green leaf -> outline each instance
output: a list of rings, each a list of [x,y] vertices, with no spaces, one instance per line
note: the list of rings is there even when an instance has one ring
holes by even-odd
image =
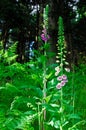
[[[53,114],[55,114],[57,111],[58,113],[58,111],[57,107],[53,107],[52,105],[48,104],[43,104],[43,106],[45,109]]]
[[[53,72],[51,72],[47,75],[46,76],[47,81],[49,79],[49,77],[50,79],[53,74]]]
[[[69,116],[68,114],[68,119],[81,119],[81,117],[77,114],[70,114]]]
[[[50,95],[44,98],[44,100],[48,103],[50,100],[52,96],[53,95]]]
[[[61,124],[62,123],[58,120],[59,121],[55,121],[54,126],[56,128],[60,128]]]
[[[52,107],[59,108],[59,105],[55,104],[50,104]]]
[[[53,119],[48,123],[47,124],[52,126],[53,127],[54,126],[54,122],[57,120],[55,118],[51,118]]]

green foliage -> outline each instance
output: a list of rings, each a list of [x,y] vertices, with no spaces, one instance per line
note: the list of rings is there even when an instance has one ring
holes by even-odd
[[[82,64],[78,67],[73,66],[73,70],[69,73],[68,74],[68,80],[69,82],[60,90],[57,89],[56,86],[58,83],[57,77],[55,76],[55,72],[54,68],[59,66],[61,64],[55,65],[56,64],[51,64],[47,65],[47,59],[52,56],[47,53],[41,54],[40,52],[34,51],[36,53],[35,55],[35,59],[23,64],[16,62],[16,59],[17,55],[15,54],[16,50],[16,44],[13,44],[9,49],[4,52],[1,47],[0,54],[0,129],[3,130],[42,130],[43,128],[46,130],[84,130],[86,127],[86,115],[85,106],[86,108],[85,100],[82,100],[84,99],[86,94],[85,89],[86,83],[85,85],[86,79],[86,65]],[[58,45],[59,43],[58,50],[58,55],[59,63],[66,63],[63,59],[65,58],[63,52],[65,51],[64,44],[64,30],[61,16],[60,18],[59,33]],[[45,52],[48,51],[49,46],[47,42],[41,48],[41,50]],[[64,69],[64,67],[59,69]],[[84,113],[83,111],[82,109],[84,109]]]
[[[85,98],[85,87],[86,77],[85,79],[86,73],[86,65],[84,64],[80,65],[78,68],[74,68],[74,71],[69,73],[69,81],[66,87],[63,88],[64,93],[63,98],[64,96],[63,102],[63,106],[64,112],[62,111],[60,101],[60,91],[56,90],[57,79],[54,75],[55,71],[53,69],[53,65],[50,65],[46,67],[46,78],[47,82],[46,97],[43,97],[43,85],[44,71],[43,67],[44,63],[47,58],[43,55],[40,54],[38,58],[38,55],[35,61],[30,61],[29,63],[21,64],[16,62],[12,62],[15,60],[12,60],[9,64],[7,55],[5,58],[4,53],[2,54],[3,58],[0,59],[0,70],[1,71],[0,76],[0,125],[0,129],[5,130],[19,130],[17,129],[24,130],[38,130],[39,128],[38,118],[40,117],[40,123],[42,128],[42,124],[43,118],[42,120],[44,110],[46,109],[47,113],[46,117],[46,121],[44,121],[44,125],[46,130],[53,130],[57,129],[59,130],[61,125],[62,125],[64,130],[68,129],[69,130],[84,130],[86,126],[86,122],[85,120],[86,116],[85,107],[86,107],[85,100],[82,99]],[[73,112],[73,108],[72,103],[74,97],[75,101],[75,113],[71,113]],[[62,123],[60,119],[63,112],[63,121]],[[13,53],[11,51],[10,56],[14,57]],[[72,92],[73,85],[74,87],[74,95]],[[12,50],[11,47],[10,50]],[[45,100],[45,102],[42,101]]]
[[[36,58],[35,61],[31,61],[24,64],[19,64],[21,63],[14,62],[15,60],[11,58],[12,57],[14,57],[13,53],[8,50],[11,53],[5,57],[5,53],[8,54],[7,51],[4,53],[0,53],[2,54],[0,58],[0,88],[0,129],[3,130],[19,130],[17,129],[24,130],[38,130],[39,128],[38,118],[40,118],[40,122],[41,128],[39,129],[42,129],[42,122],[44,122],[45,130],[54,130],[58,129],[59,130],[61,125],[62,125],[64,130],[80,130],[85,129],[86,125],[86,120],[85,122],[86,115],[85,106],[86,108],[85,100],[82,100],[85,98],[86,92],[85,94],[86,70],[86,65],[84,64],[80,65],[78,68],[74,66],[74,71],[69,73],[68,75],[69,79],[68,77],[69,82],[68,82],[66,87],[63,88],[64,93],[63,97],[63,108],[64,110],[62,112],[60,101],[60,93],[61,92],[56,89],[57,80],[55,76],[54,75],[55,72],[53,68],[53,67],[57,65],[52,65],[46,66],[46,81],[47,79],[46,97],[43,96],[43,87],[44,71],[43,66],[46,59],[48,58],[43,55],[38,53]],[[45,109],[47,113],[46,117],[46,121],[43,121],[43,113]],[[75,100],[75,104],[74,113],[71,112],[73,112],[73,108],[72,101]],[[62,123],[60,119],[63,112],[63,120]],[[8,56],[13,60],[8,61]],[[73,92],[73,85],[74,87],[74,95]],[[12,45],[12,49],[9,50],[14,50]],[[45,102],[42,101],[45,100]]]

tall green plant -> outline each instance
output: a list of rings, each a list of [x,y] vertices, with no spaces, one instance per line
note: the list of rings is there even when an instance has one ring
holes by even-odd
[[[66,61],[66,55],[67,51],[66,50],[66,46],[64,34],[64,30],[63,21],[62,17],[59,17],[58,24],[58,28],[59,26],[58,31],[58,41],[57,48],[58,52],[56,58],[57,67],[55,68],[56,72],[55,74],[57,77],[57,82],[58,82],[56,86],[57,89],[59,89],[60,93],[61,100],[60,98],[61,106],[60,105],[61,114],[61,120],[60,124],[61,122],[60,126],[60,130],[63,130],[63,125],[62,127],[64,120],[64,106],[63,101],[64,103],[63,94],[63,87],[65,87],[65,86],[68,81],[67,75],[66,72],[70,72],[70,69],[67,67],[68,63]]]
[[[44,43],[44,46],[47,46],[48,42],[49,37],[50,38],[48,34],[48,17],[49,7],[47,4],[45,8],[44,7],[43,18],[43,28],[42,32],[41,37]],[[46,74],[47,64],[46,56],[47,58],[46,48],[44,48],[44,55],[45,59],[43,65],[43,103],[45,103],[45,101],[47,94],[46,96],[47,85],[47,81],[46,77],[47,73]],[[44,119],[43,123],[44,123],[45,120],[46,122],[46,110],[44,110],[43,115],[43,121]],[[43,129],[44,129],[44,125],[43,125]]]
[[[71,91],[69,92],[70,97],[66,95],[68,95],[68,92],[64,90],[67,90],[70,88],[65,88],[69,86],[66,84],[70,84],[66,82],[68,82],[68,78],[67,75],[70,75],[66,73],[71,71],[70,70],[68,66],[69,65],[67,61],[66,63],[66,52],[67,54],[66,48],[66,44],[64,34],[64,30],[63,21],[62,17],[59,17],[58,24],[59,25],[58,32],[58,43],[57,48],[58,52],[56,58],[57,67],[55,68],[56,72],[55,71],[55,76],[57,76],[57,83],[56,88],[58,89],[60,96],[60,106],[59,104],[60,110],[60,115],[59,122],[60,120],[59,129],[62,130],[63,130],[67,128],[68,130],[72,130],[74,127],[74,130],[77,130],[78,128],[77,126],[83,123],[84,121],[85,120],[81,121],[79,116],[80,115],[75,114],[74,109],[75,105],[73,104],[75,104],[75,100],[74,87],[72,87],[70,89]],[[68,105],[70,109],[71,108],[73,108],[67,111],[67,107]],[[72,122],[70,120],[71,116],[73,120],[72,121]],[[71,122],[71,125],[69,125],[70,123]],[[72,100],[71,98],[72,95]],[[72,102],[72,104],[71,103],[69,102]],[[79,121],[80,119],[80,122],[77,121]],[[72,76],[74,76],[73,74]],[[71,84],[69,85],[71,86]],[[72,107],[70,106],[72,105]],[[70,113],[71,112],[73,113]]]

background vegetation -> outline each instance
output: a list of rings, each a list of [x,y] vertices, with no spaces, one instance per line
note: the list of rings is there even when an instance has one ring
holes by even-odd
[[[37,1],[39,0],[1,0],[0,3],[0,65],[0,129],[3,130],[65,130],[86,130],[86,103],[85,101],[86,89],[86,36],[85,38],[86,30],[86,2],[83,0],[47,0],[43,1],[43,0]],[[68,78],[67,84],[61,89],[56,88],[57,82],[58,84],[57,78],[59,78],[55,76],[55,68],[60,66],[60,60],[63,61],[65,56],[65,61],[69,62],[68,66],[71,70],[68,74],[65,72]],[[47,30],[46,37],[49,34],[47,41],[41,37],[43,32],[45,26]],[[46,18],[44,18],[44,10],[49,4],[49,10],[46,10]],[[63,23],[59,22],[59,17],[62,17]],[[62,51],[66,55],[60,55]],[[32,46],[32,41],[34,43]],[[65,47],[63,46],[65,42]]]

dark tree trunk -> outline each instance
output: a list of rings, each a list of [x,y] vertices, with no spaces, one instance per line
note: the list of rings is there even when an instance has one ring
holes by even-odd
[[[25,59],[25,46],[26,38],[24,37],[24,33],[22,29],[19,34],[19,38],[18,36],[19,40],[18,38],[19,43],[18,41],[17,51],[18,57],[17,56],[17,61],[21,63],[24,63]]]
[[[2,34],[1,39],[3,42],[3,49],[5,52],[7,41],[8,41],[9,33],[8,34],[9,30],[8,26],[4,24],[2,30]]]

